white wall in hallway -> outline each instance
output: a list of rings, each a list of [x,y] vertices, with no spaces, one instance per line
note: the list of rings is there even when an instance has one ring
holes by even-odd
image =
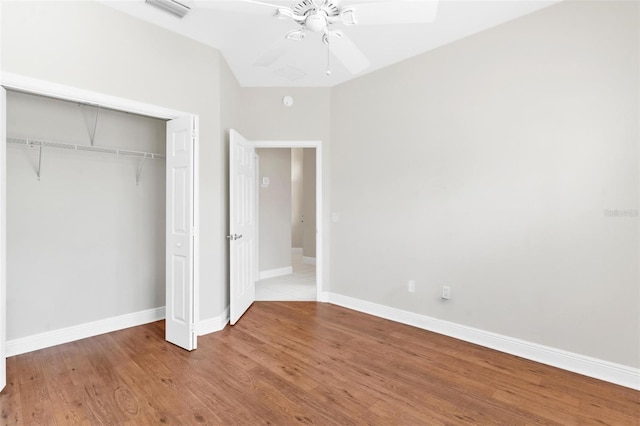
[[[292,246],[291,221],[292,184],[291,177],[291,148],[260,148],[255,150],[260,159],[260,179],[269,178],[269,185],[259,184],[259,272],[291,268],[291,250]]]

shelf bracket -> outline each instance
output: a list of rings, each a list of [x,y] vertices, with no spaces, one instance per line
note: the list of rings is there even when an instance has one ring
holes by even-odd
[[[138,186],[142,175],[146,159],[148,158],[147,155],[147,153],[146,152],[140,161],[137,171],[136,176],[136,186]]]
[[[91,134],[90,135],[90,143],[92,147],[94,144],[95,137],[97,128],[98,121],[100,110],[100,105],[97,106],[97,108],[94,123],[93,130]]]
[[[42,145],[39,145],[38,150],[38,160],[36,168],[36,172],[37,180],[40,181],[41,177],[42,154]],[[29,146],[33,149],[36,145],[31,142],[29,142]]]

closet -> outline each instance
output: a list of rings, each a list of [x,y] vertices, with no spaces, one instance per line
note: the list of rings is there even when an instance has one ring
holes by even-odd
[[[7,292],[7,343],[53,331],[165,307],[165,256],[166,174],[165,169],[166,121],[98,107],[12,91],[7,91]]]

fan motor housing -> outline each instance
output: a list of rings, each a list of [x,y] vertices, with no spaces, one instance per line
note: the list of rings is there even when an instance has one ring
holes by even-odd
[[[312,0],[302,0],[292,7],[292,9],[296,15],[303,16],[308,16],[314,13],[323,12],[328,17],[334,17],[339,16],[340,9],[334,2],[330,0],[326,0],[321,6],[316,6]]]

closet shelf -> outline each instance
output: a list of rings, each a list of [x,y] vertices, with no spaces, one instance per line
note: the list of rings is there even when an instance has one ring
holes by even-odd
[[[136,186],[140,181],[144,167],[145,161],[149,159],[162,159],[166,158],[164,154],[153,153],[124,149],[120,149],[103,147],[99,147],[91,145],[81,145],[64,143],[22,138],[6,138],[7,143],[11,143],[33,147],[38,147],[38,161],[36,167],[36,176],[39,181],[41,177],[42,159],[42,147],[63,149],[77,151],[96,152],[108,154],[114,154],[118,156],[129,157],[140,159],[136,174]]]
[[[85,145],[81,145],[64,143],[22,138],[7,138],[7,143],[19,144],[34,147],[46,147],[80,151],[97,152],[138,158],[143,159],[162,159],[167,158],[162,154],[122,149],[110,148]]]

